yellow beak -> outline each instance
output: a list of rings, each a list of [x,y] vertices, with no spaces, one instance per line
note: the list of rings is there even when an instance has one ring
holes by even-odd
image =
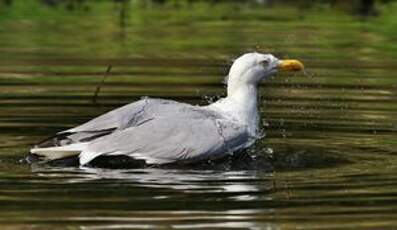
[[[286,71],[300,71],[304,69],[304,64],[297,60],[281,60],[277,67],[278,67],[279,70]]]

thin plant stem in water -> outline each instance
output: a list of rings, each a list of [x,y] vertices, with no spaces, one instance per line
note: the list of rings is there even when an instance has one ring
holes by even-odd
[[[109,65],[101,81],[97,86],[92,99],[93,104],[97,104],[97,99],[100,92],[101,88],[105,81],[105,80],[109,74],[112,68],[112,65]]]

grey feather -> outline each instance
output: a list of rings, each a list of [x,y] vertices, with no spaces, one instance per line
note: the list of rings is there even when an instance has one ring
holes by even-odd
[[[65,146],[76,143],[87,142],[80,154],[80,163],[85,164],[102,155],[125,155],[137,159],[145,160],[149,164],[161,164],[177,162],[187,163],[205,159],[212,159],[221,157],[248,142],[250,138],[244,125],[234,123],[217,112],[183,103],[167,100],[147,98],[127,105],[109,112],[77,127],[59,133],[57,134],[63,137],[57,146]]]
[[[210,117],[206,116],[203,112],[189,108],[182,114],[175,111],[174,117],[173,115],[157,117],[141,125],[128,128],[110,135],[99,138],[88,145],[85,151],[80,154],[80,163],[85,164],[100,155],[126,155],[138,159],[143,159],[149,164],[159,164],[172,163],[177,161],[180,163],[187,163],[205,159],[212,159],[221,157],[247,142],[249,137],[245,130],[246,128],[219,118],[215,113]]]
[[[111,134],[116,131],[122,130],[126,128],[139,125],[141,123],[151,119],[149,114],[165,115],[172,112],[175,105],[182,104],[173,101],[160,99],[152,99],[146,98],[129,104],[106,113],[87,122],[81,125],[58,133],[54,136],[38,144],[37,147],[44,147],[63,146],[75,143],[91,141],[99,137]]]

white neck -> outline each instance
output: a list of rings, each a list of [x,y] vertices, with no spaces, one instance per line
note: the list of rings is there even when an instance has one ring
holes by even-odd
[[[211,105],[211,107],[215,107],[216,109],[226,113],[230,115],[233,119],[237,119],[238,121],[243,123],[248,126],[248,130],[251,135],[256,135],[258,130],[259,117],[258,113],[257,104],[257,86],[252,84],[242,84],[237,86],[236,84],[228,84],[227,97]]]

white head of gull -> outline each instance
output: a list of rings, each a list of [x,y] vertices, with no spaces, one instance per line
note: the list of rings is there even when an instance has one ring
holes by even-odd
[[[294,71],[295,70],[303,70],[303,64],[296,60],[280,60],[270,54],[251,53],[247,53],[235,60],[229,72],[227,79],[227,97],[211,105],[212,108],[223,112],[234,118],[238,122],[246,124],[248,127],[249,132],[253,137],[257,134],[259,119],[257,101],[258,103],[258,86],[261,81],[275,74],[280,70]]]
[[[280,70],[294,71],[303,70],[303,64],[296,60],[280,60],[270,54],[250,53],[243,55],[234,61],[229,73],[227,83],[227,97],[207,106],[196,106],[169,100],[145,98],[108,112],[81,125],[58,133],[54,136],[40,143],[30,150],[30,158],[47,161],[61,161],[75,158],[80,165],[94,165],[100,159],[106,162],[111,158],[122,156],[133,161],[143,161],[146,165],[183,164],[188,164],[220,158],[251,145],[257,137],[258,124],[259,118],[257,104],[258,85],[264,79],[275,74]]]

